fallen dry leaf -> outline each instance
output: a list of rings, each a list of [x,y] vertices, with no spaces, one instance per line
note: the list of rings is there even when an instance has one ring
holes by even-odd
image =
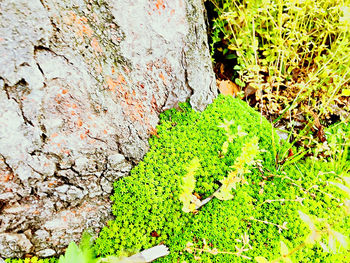
[[[245,93],[245,97],[247,97],[256,93],[257,90],[250,85],[249,85],[245,88],[244,93]]]
[[[223,81],[217,80],[217,84],[220,92],[224,95],[227,95],[236,96],[239,91],[239,89],[237,85],[231,81],[229,80],[221,80]]]

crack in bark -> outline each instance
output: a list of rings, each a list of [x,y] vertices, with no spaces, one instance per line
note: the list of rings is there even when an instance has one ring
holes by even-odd
[[[88,134],[87,135],[90,139],[94,139],[98,141],[102,142],[106,144],[109,144],[107,142],[102,139],[92,136]]]
[[[46,81],[46,78],[44,73],[39,63],[37,62],[36,64],[39,70],[43,76],[45,81]]]
[[[105,174],[108,170],[108,155],[105,155],[105,162],[103,163],[103,167],[104,166],[101,174],[101,178],[104,177],[105,179]]]
[[[182,51],[182,59],[181,64],[184,70],[185,83],[187,87],[191,92],[190,97],[194,94],[194,90],[191,87],[189,83],[188,76],[188,72],[187,67],[188,67],[186,59],[186,55],[185,46]]]
[[[42,155],[51,156],[57,160],[57,162],[61,161],[62,159],[58,154],[51,152],[43,152],[43,151],[39,149],[36,149],[29,153],[31,156],[36,155]]]
[[[23,104],[21,100],[19,99],[19,95],[16,89],[16,86],[20,86],[27,87],[28,85],[26,81],[22,78],[21,80],[17,82],[14,86],[10,86],[5,83],[4,88],[6,93],[9,100],[11,100],[15,101],[18,106],[21,113],[22,118],[25,124],[28,125],[28,124],[34,127],[34,126],[31,120],[30,120],[25,116],[23,108]],[[9,88],[14,89],[15,91],[13,97],[9,90]]]
[[[46,2],[45,4],[44,0],[39,0],[44,9],[47,11],[48,15],[48,19],[49,19],[52,26],[55,32],[61,32],[60,31],[60,30],[54,22],[54,21],[53,17],[49,15],[50,11],[50,8],[46,6]],[[56,41],[52,41],[57,43],[58,41],[57,42],[58,39],[56,33],[54,33],[53,37],[57,40]]]
[[[73,186],[77,188],[82,191],[86,190],[85,189],[77,184],[71,183],[69,178],[63,175],[59,175],[58,172],[58,170],[56,170],[53,176],[54,177],[62,180],[64,185]],[[61,170],[66,170],[64,171],[70,170],[78,176],[82,177],[82,175],[72,167],[68,167],[70,168],[62,169],[58,169]]]
[[[45,177],[45,175],[41,172],[32,167],[29,163],[26,163],[27,167],[28,166],[35,172],[43,177]]]
[[[0,201],[0,212],[1,214],[6,205],[6,202],[2,201]],[[1,227],[1,223],[2,223],[0,218],[0,225]]]
[[[66,62],[68,64],[72,66],[76,71],[80,72],[79,68],[75,66],[72,62],[70,62],[68,58],[61,54],[56,53],[56,52],[49,48],[41,45],[38,45],[34,46],[34,55],[36,59],[36,53],[41,51],[45,51],[51,53],[55,56],[63,58]]]
[[[11,100],[11,98],[8,88],[9,87],[4,81],[4,90],[7,96],[8,100]]]
[[[207,37],[207,41],[209,50],[210,53],[210,33],[210,25],[208,13],[208,10],[211,3],[210,1],[206,1],[208,2],[204,2],[203,14],[204,20],[205,29]]]
[[[10,172],[14,175],[15,175],[14,170],[12,168],[8,163],[5,156],[4,155],[0,153],[0,157],[1,157],[5,165]]]
[[[12,98],[19,106],[19,108],[21,112],[21,114],[25,124],[28,125],[28,124],[32,126],[33,127],[34,127],[33,123],[25,116],[23,108],[23,105],[21,101],[17,99],[13,98]]]

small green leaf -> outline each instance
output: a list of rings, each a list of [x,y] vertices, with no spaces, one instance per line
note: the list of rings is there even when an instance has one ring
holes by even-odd
[[[311,231],[315,231],[316,227],[315,229],[315,226],[310,217],[301,211],[299,210],[298,212],[300,217],[302,221],[308,225]]]
[[[195,210],[198,205],[199,207],[200,201],[197,197],[192,194],[194,190],[196,182],[195,176],[194,176],[196,172],[200,167],[200,161],[196,156],[190,163],[188,168],[188,172],[184,175],[183,180],[182,188],[182,192],[179,197],[180,201],[184,202],[183,203],[183,206],[182,211],[187,213]]]
[[[282,256],[288,255],[289,254],[289,250],[285,243],[282,241],[280,241],[280,251]]]
[[[350,89],[343,89],[342,92],[342,96],[350,96]]]
[[[319,241],[321,238],[320,232],[319,234],[316,230],[312,230],[311,234],[308,236],[306,240],[305,239],[306,244],[311,244],[311,245],[315,244],[315,242]]]
[[[234,59],[238,57],[234,54],[228,54],[228,56],[227,54],[225,58],[228,59]]]
[[[350,177],[348,176],[342,176],[344,177],[340,177],[346,182],[344,183],[350,186]]]
[[[71,242],[68,247],[64,256],[63,254],[59,259],[59,263],[84,263],[84,259],[82,251],[79,248],[74,242]]]
[[[241,80],[238,78],[236,78],[235,81],[235,83],[241,87],[245,87],[245,83]]]
[[[332,233],[340,244],[346,249],[348,247],[347,238],[342,234],[336,231],[332,230]]]
[[[334,240],[333,236],[330,235],[329,238],[328,242],[329,246],[331,252],[335,254],[336,252],[336,247],[335,238]]]
[[[227,141],[226,140],[223,144],[222,149],[222,153],[225,155],[226,154],[228,150],[229,142]]]
[[[243,39],[237,39],[236,43],[237,43],[238,46],[242,45],[243,41]]]
[[[219,191],[214,193],[214,196],[220,200],[221,200],[225,201],[230,200],[234,197],[230,192],[231,189],[221,187]]]
[[[280,241],[280,249],[281,255],[283,259],[283,262],[288,263],[292,263],[292,261],[290,257],[287,257],[288,253],[289,255],[289,250],[286,244],[282,241]]]
[[[269,262],[265,257],[259,256],[254,258],[256,259],[255,260],[259,263],[269,263]]]
[[[122,261],[122,259],[118,257],[114,256],[108,256],[105,258],[101,258],[102,261],[101,262],[116,263],[118,263]]]
[[[349,188],[344,185],[339,183],[329,182],[331,184],[336,186],[345,192],[350,196],[350,188]]]
[[[325,243],[321,242],[319,242],[319,243],[322,248],[324,252],[329,253],[329,249]]]

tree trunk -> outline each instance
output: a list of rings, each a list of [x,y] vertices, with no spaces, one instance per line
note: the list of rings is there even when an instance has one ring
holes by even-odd
[[[29,254],[45,257],[60,254],[71,240],[78,241],[83,230],[90,227],[97,232],[111,218],[109,197],[115,180],[119,177],[126,175],[148,150],[148,138],[154,134],[160,112],[188,99],[195,109],[202,110],[216,97],[215,79],[209,53],[202,0],[42,0],[1,0],[0,5],[0,232],[0,257],[22,257]]]

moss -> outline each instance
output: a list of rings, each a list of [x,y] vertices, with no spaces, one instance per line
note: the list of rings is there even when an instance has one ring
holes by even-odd
[[[188,104],[182,104],[180,111],[170,110],[162,114],[160,123],[157,128],[159,137],[152,137],[150,141],[150,150],[142,161],[132,170],[130,175],[115,182],[115,191],[112,197],[115,220],[102,230],[99,237],[96,241],[95,248],[98,254],[103,255],[120,254],[126,251],[133,251],[148,248],[163,242],[170,248],[171,254],[157,261],[162,262],[171,262],[194,261],[194,255],[184,251],[187,242],[191,242],[200,248],[204,239],[212,246],[221,251],[236,252],[235,246],[243,246],[238,240],[245,232],[249,235],[252,248],[242,254],[250,257],[263,256],[271,260],[279,256],[281,239],[291,249],[301,244],[309,233],[308,227],[299,219],[298,209],[308,214],[327,219],[336,230],[349,236],[349,220],[339,202],[334,199],[330,199],[313,187],[308,193],[303,190],[315,185],[338,198],[344,198],[344,193],[335,187],[330,187],[325,181],[335,179],[335,173],[326,173],[331,169],[327,163],[312,163],[308,162],[288,167],[283,171],[276,171],[275,157],[280,148],[277,136],[269,122],[243,102],[233,98],[220,96],[202,113],[193,111]],[[179,199],[181,189],[182,179],[191,160],[196,156],[200,161],[201,167],[195,174],[197,181],[195,190],[203,199],[220,187],[219,180],[225,177],[239,154],[246,139],[258,135],[260,149],[265,149],[259,156],[262,161],[262,169],[251,169],[252,173],[246,176],[249,185],[241,185],[233,192],[234,196],[233,200],[225,201],[214,199],[206,205],[196,214],[182,212],[182,204]],[[333,255],[323,253],[319,246],[305,248],[292,256],[298,260],[318,259],[322,262],[345,262],[345,253]],[[226,138],[223,129],[217,126],[225,120],[234,120],[233,130],[240,125],[248,135],[235,141],[229,147],[228,152],[222,159],[219,153]],[[202,262],[239,262],[243,258],[230,254],[217,254],[204,253],[200,255]],[[263,223],[255,220],[264,220],[281,226],[286,221],[288,230],[280,231],[275,225]],[[306,199],[302,202],[290,201],[263,202],[267,200],[296,200],[297,196]]]
[[[52,257],[52,258],[39,259],[36,257],[31,257],[33,258],[17,259],[6,259],[5,262],[8,263],[57,263],[58,261],[58,259]]]

